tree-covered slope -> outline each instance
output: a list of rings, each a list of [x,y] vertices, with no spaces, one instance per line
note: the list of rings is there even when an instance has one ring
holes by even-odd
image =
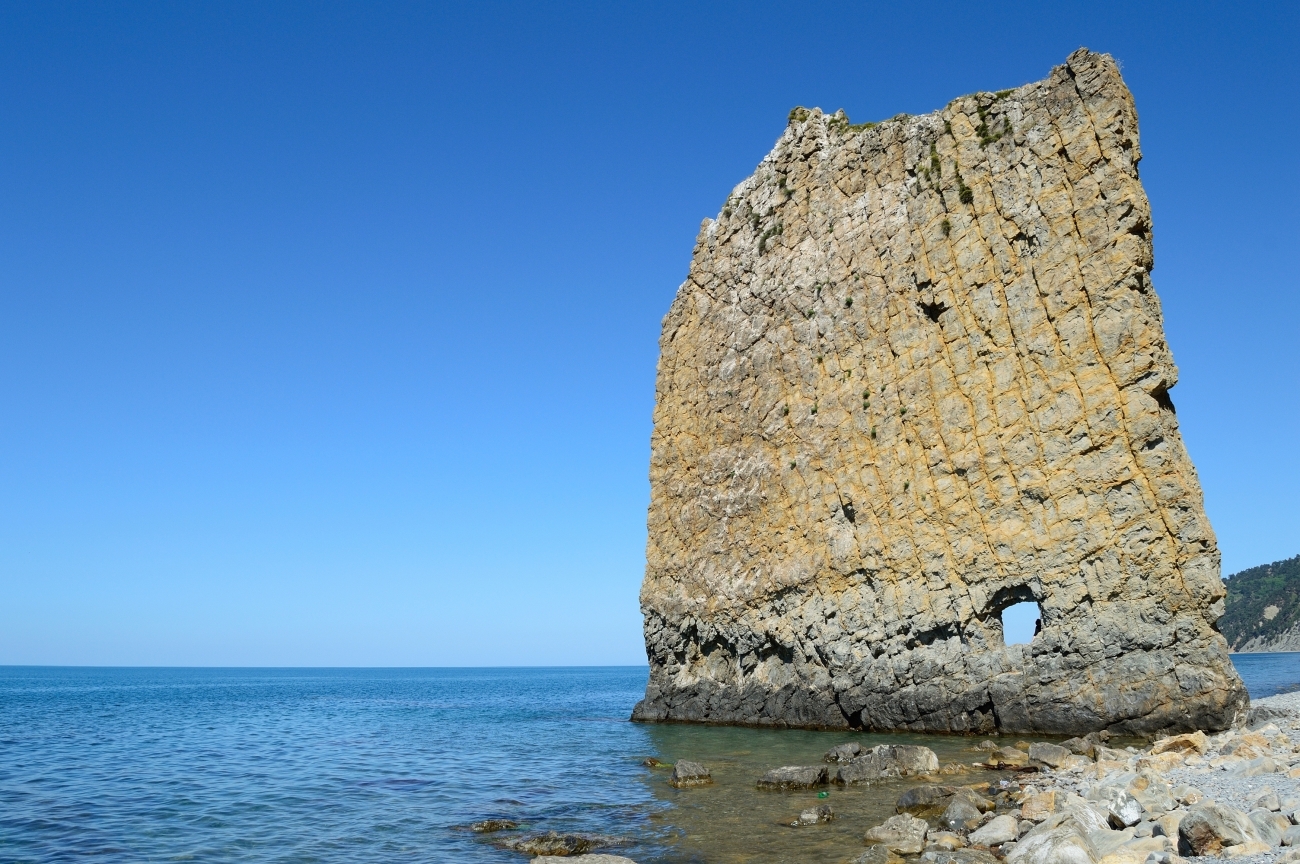
[[[1225,582],[1228,593],[1225,613],[1218,626],[1234,651],[1296,650],[1293,644],[1300,636],[1300,555],[1289,559],[1248,569],[1228,577]]]

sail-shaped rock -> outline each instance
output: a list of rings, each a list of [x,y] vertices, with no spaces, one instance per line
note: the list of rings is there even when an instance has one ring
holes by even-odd
[[[1169,395],[1177,379],[1153,285],[1150,209],[1138,177],[1138,115],[1112,58],[1081,49],[1043,80],[1014,90],[961,97],[934,114],[854,127],[843,114],[796,109],[775,148],[700,231],[689,273],[663,323],[652,446],[648,562],[641,598],[651,678],[633,719],[966,732],[1219,729],[1229,724],[1248,701],[1214,624],[1224,609],[1218,551]],[[1000,613],[1020,600],[1038,603],[1042,628],[1028,645],[1005,645]]]

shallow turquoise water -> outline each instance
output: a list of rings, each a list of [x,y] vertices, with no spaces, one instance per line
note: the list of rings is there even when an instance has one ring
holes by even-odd
[[[812,830],[785,826],[814,795],[757,793],[751,782],[767,766],[811,761],[850,734],[631,724],[626,718],[645,687],[645,668],[349,670],[75,669],[0,667],[0,861],[382,862],[387,861],[522,862],[528,859],[455,827],[493,815],[519,819],[538,829],[599,831],[630,838],[625,854],[644,864],[735,861],[841,861],[859,848],[861,831],[888,815],[899,790],[890,787],[831,791],[839,820]],[[1256,697],[1300,681],[1300,655],[1239,655],[1234,658]],[[720,782],[705,790],[675,790],[666,785],[664,772],[641,767],[645,757],[698,759],[709,764]],[[925,741],[946,761],[975,761],[969,739],[928,736],[857,736],[865,744],[889,740]]]

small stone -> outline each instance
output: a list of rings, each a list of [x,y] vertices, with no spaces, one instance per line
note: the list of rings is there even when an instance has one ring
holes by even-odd
[[[678,788],[684,788],[695,787],[712,784],[713,781],[709,770],[701,764],[685,760],[678,760],[669,779],[669,784]]]
[[[967,846],[966,841],[958,834],[946,831],[931,832],[928,837],[927,851],[952,851]]]
[[[1248,841],[1238,845],[1223,847],[1220,854],[1224,857],[1232,858],[1250,856],[1262,854],[1269,852],[1271,848],[1268,844],[1260,841]]]
[[[1072,753],[1066,748],[1055,744],[1038,742],[1031,745],[1028,749],[1028,755],[1030,762],[1055,768],[1059,768]]]
[[[1247,816],[1256,828],[1262,841],[1267,843],[1271,846],[1279,845],[1283,835],[1291,826],[1289,819],[1282,815],[1266,809],[1254,809]]]
[[[859,756],[862,752],[862,748],[860,744],[855,742],[851,742],[832,747],[823,757],[825,762],[830,763],[836,763],[847,762]]]
[[[907,789],[896,802],[896,813],[909,813],[913,815],[935,815],[943,813],[948,805],[950,798],[958,792],[954,787],[935,784],[924,784]]]
[[[1281,811],[1289,813],[1298,809],[1300,809],[1300,798],[1292,797],[1288,797],[1281,800],[1279,808]]]
[[[1075,737],[1062,742],[1062,746],[1069,750],[1073,753],[1081,756],[1091,758],[1093,754],[1095,743],[1084,738],[1080,737]]]
[[[902,864],[903,859],[883,844],[877,844],[868,849],[853,860],[853,864]]]
[[[940,825],[953,831],[969,831],[978,826],[981,819],[981,810],[964,795],[953,795],[939,820]]]
[[[1155,830],[1156,835],[1177,838],[1178,834],[1178,827],[1182,820],[1185,816],[1187,811],[1181,810],[1175,810],[1160,816],[1154,820]]]
[[[1057,801],[1056,790],[1048,788],[1048,790],[1027,796],[1022,800],[1020,812],[1021,818],[1033,822],[1040,822],[1048,818],[1056,809]]]
[[[1297,766],[1293,767],[1286,772],[1286,776],[1290,779],[1300,779],[1300,765],[1295,765]]]
[[[1292,825],[1283,832],[1280,841],[1281,845],[1290,847],[1300,845],[1300,825]]]
[[[828,782],[828,770],[823,766],[784,766],[768,771],[757,783],[758,788],[768,790],[803,789],[824,785]]]
[[[1209,750],[1209,740],[1204,732],[1199,730],[1193,733],[1175,735],[1157,740],[1151,749],[1151,754],[1156,755],[1168,752],[1176,752],[1187,754],[1194,752],[1199,755],[1203,755]]]
[[[831,805],[823,804],[815,807],[804,809],[796,820],[791,823],[792,827],[799,827],[826,823],[833,820],[834,814]]]
[[[1018,823],[1018,835],[1022,837],[1035,827],[1035,823],[1028,820],[1023,820]]]
[[[950,851],[936,850],[928,850],[921,859],[929,864],[1000,864],[999,859],[987,851],[977,849],[964,848]]]
[[[987,760],[987,764],[1000,768],[1014,768],[1027,767],[1029,760],[1028,753],[1013,747],[1002,747],[990,754]]]
[[[970,844],[978,846],[993,847],[1017,839],[1019,832],[1018,822],[1014,816],[1007,815],[995,817],[988,824],[970,834]]]
[[[1270,811],[1278,811],[1282,808],[1276,792],[1270,788],[1265,788],[1258,793],[1251,799],[1250,804],[1251,809],[1262,809]]]
[[[1000,746],[994,741],[990,739],[985,739],[974,746],[976,750],[988,752],[996,751]]]
[[[1142,820],[1146,812],[1145,808],[1129,792],[1123,792],[1112,800],[1107,808],[1111,824],[1117,829],[1133,826]]]
[[[1259,776],[1278,772],[1277,765],[1273,759],[1267,756],[1263,756],[1241,762],[1229,768],[1229,773],[1235,776],[1242,777]]]
[[[905,855],[914,855],[923,851],[929,827],[925,821],[904,813],[889,818],[881,825],[867,831],[864,839],[870,845],[883,845],[893,852]]]

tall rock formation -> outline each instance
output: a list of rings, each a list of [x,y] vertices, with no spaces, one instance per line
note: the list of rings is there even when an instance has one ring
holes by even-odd
[[[1139,157],[1136,108],[1112,58],[1080,49],[1040,83],[957,99],[937,113],[853,127],[844,115],[797,109],[774,149],[700,229],[690,271],[663,323],[652,446],[648,557],[642,600],[651,678],[633,719],[963,732],[1210,729],[1227,726],[1248,700],[1214,623],[1224,610],[1219,555],[1168,393],[1177,380],[1152,283],[1151,212],[1136,171]],[[1028,646],[1004,646],[1000,613],[1022,599],[1039,603],[1043,628]]]

